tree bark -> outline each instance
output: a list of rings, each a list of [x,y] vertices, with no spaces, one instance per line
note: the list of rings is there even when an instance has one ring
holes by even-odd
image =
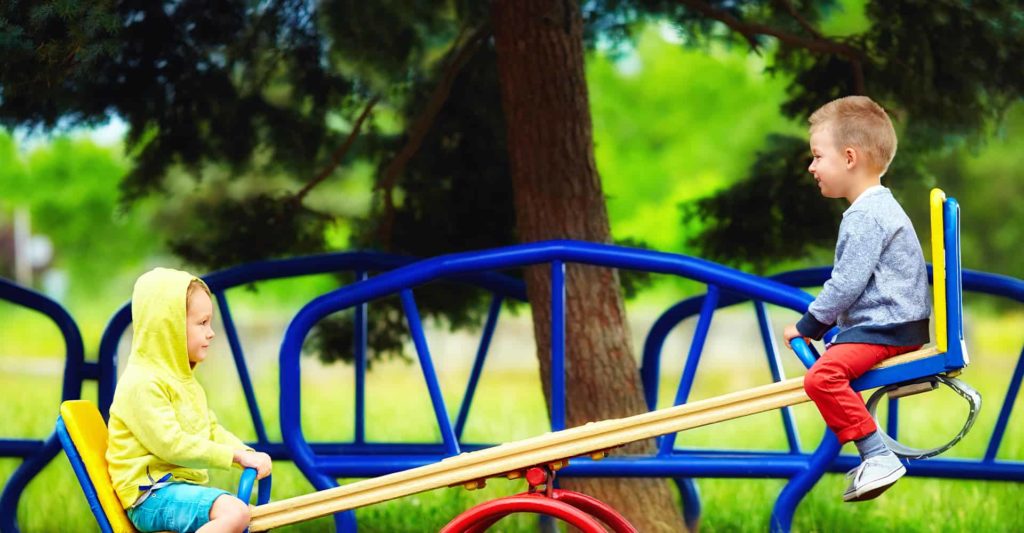
[[[575,0],[498,0],[492,3],[491,15],[495,38],[519,238],[523,243],[560,237],[603,243],[611,241],[606,205],[594,159],[591,120],[584,69],[581,14]],[[639,374],[634,360],[617,271],[570,264],[566,271],[566,317],[567,427],[577,426],[590,421],[624,417],[646,411]],[[565,479],[564,485],[599,498],[624,514],[641,532],[678,531],[686,529],[667,482],[659,479],[575,479]],[[526,279],[545,395],[550,409],[550,267],[540,266],[527,269]],[[654,451],[653,440],[630,444],[614,453],[637,453]]]

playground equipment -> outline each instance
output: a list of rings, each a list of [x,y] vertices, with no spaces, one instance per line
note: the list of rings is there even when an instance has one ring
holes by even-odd
[[[356,341],[355,440],[345,443],[308,443],[301,437],[287,447],[266,439],[234,327],[227,306],[226,289],[256,281],[320,272],[350,271],[359,279],[409,263],[411,259],[367,254],[340,254],[245,265],[204,277],[214,289],[228,338],[257,432],[255,447],[280,459],[293,458],[317,489],[335,487],[334,477],[364,477],[388,474],[438,462],[461,452],[480,449],[490,445],[464,442],[461,436],[503,299],[525,299],[525,291],[519,282],[487,271],[502,267],[495,257],[511,250],[510,262],[551,262],[556,284],[565,262],[587,263],[595,247],[599,253],[595,264],[677,274],[705,281],[709,286],[707,295],[683,301],[667,310],[651,329],[644,347],[641,373],[650,407],[657,393],[662,345],[669,331],[688,316],[700,316],[675,401],[684,405],[692,387],[707,332],[714,310],[750,300],[757,312],[773,381],[785,380],[766,316],[764,301],[802,312],[811,298],[791,286],[818,286],[830,276],[828,267],[794,272],[774,276],[770,282],[694,258],[616,247],[561,241],[479,253],[438,258],[421,262],[419,278],[409,278],[410,268],[399,278],[387,273],[368,280],[380,284],[382,277],[395,294],[408,290],[407,307],[411,329],[419,328],[417,347],[428,389],[439,387],[412,297],[412,288],[424,281],[456,275],[494,296],[464,398],[454,425],[443,408],[438,415],[438,428],[449,427],[440,443],[366,442],[364,413],[365,335]],[[780,410],[790,448],[786,452],[738,450],[686,450],[674,446],[674,434],[659,438],[659,452],[647,457],[610,456],[598,462],[587,457],[575,459],[557,475],[670,477],[681,487],[688,523],[699,519],[700,505],[690,477],[776,477],[790,480],[774,507],[772,527],[785,530],[800,499],[825,471],[844,471],[856,465],[855,457],[838,455],[838,443],[830,444],[828,433],[813,455],[802,451],[787,407]],[[938,477],[1024,481],[1024,463],[996,458],[1024,373],[1024,352],[1010,381],[988,449],[981,460],[947,459],[909,460],[908,475]],[[127,305],[114,316],[103,337],[98,363],[76,363],[73,346],[78,331],[67,316],[68,359],[64,400],[79,396],[82,379],[100,379],[100,412],[108,408],[116,372],[116,346],[131,317]],[[60,450],[55,435],[45,441],[0,440],[0,455],[28,458],[7,483],[0,504],[0,531],[15,531],[14,519],[18,496],[26,483]],[[1024,281],[969,270],[963,273],[964,289],[1024,301]],[[357,332],[366,331],[367,303],[388,291],[380,285],[357,283],[325,296],[320,303],[343,295],[355,302]],[[43,311],[57,323],[62,308],[45,298],[0,280],[0,298]],[[564,375],[557,375],[563,353],[556,342],[552,354],[554,358],[552,430],[564,429]],[[886,431],[896,438],[898,420],[895,400],[891,400]],[[355,526],[350,512],[335,516],[342,528]],[[298,349],[287,354],[283,347],[282,360],[299,367]],[[294,402],[298,413],[299,394],[280,400]],[[309,453],[304,458],[294,454],[299,447]],[[946,245],[946,256],[958,248]]]
[[[635,251],[604,245],[555,241],[510,247],[489,252],[458,254],[427,260],[336,291],[313,301],[298,313],[286,332],[281,354],[281,395],[282,433],[296,463],[321,491],[255,508],[251,529],[258,531],[437,488],[463,484],[478,485],[480,480],[500,475],[518,477],[532,467],[546,465],[553,470],[566,464],[570,458],[603,453],[622,444],[663,435],[660,448],[671,451],[675,432],[808,401],[799,378],[617,420],[607,420],[478,451],[463,454],[446,417],[438,416],[444,445],[451,456],[444,461],[332,488],[323,487],[353,458],[317,456],[304,440],[298,399],[301,389],[298,353],[304,338],[316,322],[328,314],[397,292],[401,296],[419,358],[429,385],[433,372],[411,289],[436,277],[551,263],[552,277],[552,424],[561,430],[565,421],[564,372],[564,263],[569,262],[674,274],[709,283],[705,305],[713,310],[722,290],[801,311],[812,300],[808,295],[784,285],[693,258]],[[954,375],[967,364],[962,328],[958,230],[959,214],[956,201],[937,190],[931,194],[937,339],[936,346],[888,359],[853,383],[856,390],[899,384],[943,374]],[[808,475],[806,471],[796,474],[787,489],[800,496],[820,477],[820,472]],[[812,459],[833,458],[838,451],[838,441],[827,436]],[[813,364],[817,355],[799,340],[793,345],[806,367]],[[784,510],[773,518],[773,528],[788,530],[792,515]],[[435,412],[446,413],[441,395],[430,387]],[[978,412],[973,404],[968,427]],[[417,458],[404,457],[407,464]],[[976,393],[966,398],[976,401]]]
[[[107,467],[105,456],[107,444],[107,428],[95,404],[84,400],[73,400],[62,402],[56,428],[56,433],[77,477],[102,533],[130,533],[135,531],[114,491]],[[238,495],[241,500],[249,502],[257,470],[247,467],[240,481]],[[262,504],[269,502],[272,477],[268,476],[259,482],[258,502]]]

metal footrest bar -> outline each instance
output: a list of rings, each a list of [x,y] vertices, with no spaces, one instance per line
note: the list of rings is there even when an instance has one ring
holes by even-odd
[[[886,395],[897,398],[931,391],[936,389],[939,384],[946,385],[967,401],[969,408],[967,419],[963,427],[949,442],[937,447],[925,449],[913,448],[902,444],[893,439],[882,429],[882,424],[878,424],[878,430],[879,434],[888,447],[899,456],[911,459],[922,459],[936,456],[951,448],[963,438],[972,427],[978,416],[982,402],[981,395],[973,388],[964,382],[954,378],[938,375],[910,382],[891,385],[880,388],[874,392],[867,402],[867,408],[872,417],[877,421],[876,411],[879,400]]]

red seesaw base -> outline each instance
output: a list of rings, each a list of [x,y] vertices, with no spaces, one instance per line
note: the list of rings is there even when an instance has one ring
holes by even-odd
[[[538,469],[531,469],[526,476],[531,486],[529,492],[485,502],[466,511],[455,518],[442,529],[440,533],[482,533],[501,519],[513,513],[527,512],[550,516],[564,521],[585,533],[607,533],[603,523],[615,533],[638,533],[637,529],[633,526],[619,513],[611,507],[597,499],[578,492],[552,488],[549,482],[543,491],[537,491],[539,485],[554,477]]]

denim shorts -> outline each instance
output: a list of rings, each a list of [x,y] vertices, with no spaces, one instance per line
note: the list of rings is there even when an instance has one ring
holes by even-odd
[[[143,533],[158,531],[193,532],[210,521],[210,509],[215,500],[222,495],[231,493],[221,489],[188,483],[174,482],[155,491],[139,505],[131,508],[127,512],[129,518],[138,530]]]

